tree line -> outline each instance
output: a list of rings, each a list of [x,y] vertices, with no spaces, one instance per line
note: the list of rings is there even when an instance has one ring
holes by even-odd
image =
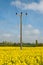
[[[42,48],[43,44],[43,43],[38,43],[38,40],[36,40],[35,43],[22,43],[22,46],[25,47],[37,47],[41,46]],[[18,47],[16,46],[20,47],[20,43],[11,42],[3,41],[4,42],[0,42],[0,46],[13,46]]]

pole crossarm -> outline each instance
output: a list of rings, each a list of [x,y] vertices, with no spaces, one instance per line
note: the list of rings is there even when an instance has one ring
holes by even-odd
[[[27,15],[27,13],[23,14],[22,11],[20,14],[16,13],[16,15],[20,16],[20,48],[22,51],[22,17],[23,15]]]
[[[23,14],[22,11],[20,14],[16,13],[16,15],[20,16],[21,15],[29,15],[27,13]]]

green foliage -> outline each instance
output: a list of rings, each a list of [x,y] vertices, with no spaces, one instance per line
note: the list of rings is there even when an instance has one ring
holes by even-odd
[[[22,46],[25,47],[40,47],[41,46],[42,48],[43,44],[43,43],[38,43],[38,41],[37,39],[35,43],[22,43]],[[0,43],[0,46],[11,46],[20,47],[20,43],[16,43],[4,41]]]

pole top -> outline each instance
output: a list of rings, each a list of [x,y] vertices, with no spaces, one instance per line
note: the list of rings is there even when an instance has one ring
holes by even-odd
[[[19,15],[19,16],[23,14],[23,16],[24,15],[28,15],[28,13],[22,14],[24,13],[22,12],[19,14],[16,12],[16,15]]]

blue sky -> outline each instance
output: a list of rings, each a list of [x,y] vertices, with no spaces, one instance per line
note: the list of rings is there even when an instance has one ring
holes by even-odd
[[[4,40],[8,41],[19,42],[20,40],[20,17],[18,16],[16,16],[16,11],[19,15],[22,10],[23,14],[25,14],[27,12],[29,14],[26,16],[27,15],[23,15],[22,19],[22,23],[23,27],[22,26],[23,32],[22,30],[23,34],[23,42],[35,42],[36,38],[39,42],[43,42],[43,0],[0,0],[0,43],[2,41],[6,41]]]

